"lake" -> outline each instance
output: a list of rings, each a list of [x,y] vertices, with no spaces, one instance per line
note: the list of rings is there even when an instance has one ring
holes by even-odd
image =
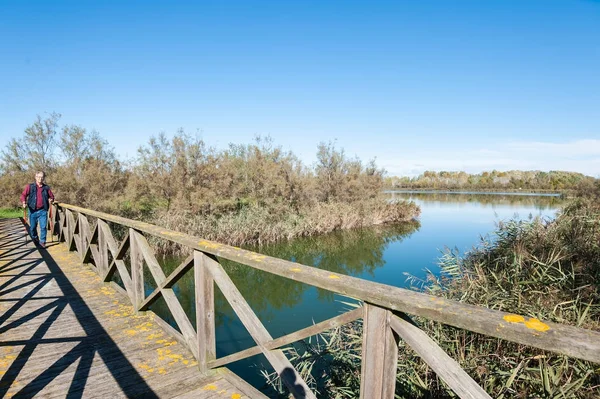
[[[412,200],[421,207],[422,212],[418,221],[395,226],[385,226],[333,233],[317,237],[299,238],[286,242],[247,248],[261,253],[328,270],[399,287],[407,287],[407,274],[420,278],[426,277],[427,270],[438,274],[437,260],[446,248],[452,248],[463,254],[479,243],[481,238],[494,231],[497,223],[514,218],[527,219],[535,217],[552,218],[564,201],[558,196],[511,193],[494,194],[478,193],[386,192],[391,200]],[[273,337],[284,335],[335,316],[348,309],[350,299],[228,261],[221,260],[230,277]],[[217,288],[215,298],[217,353],[219,357],[253,346],[254,342]],[[229,365],[232,370],[260,389],[265,384],[259,370],[269,365],[261,355]],[[194,324],[195,317],[192,273],[188,273],[174,288],[178,297]],[[162,299],[150,308],[173,323]],[[167,273],[179,264],[180,259],[168,259],[164,261]],[[147,295],[154,287],[147,286]]]

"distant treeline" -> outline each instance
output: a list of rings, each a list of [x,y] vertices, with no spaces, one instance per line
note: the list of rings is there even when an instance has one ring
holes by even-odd
[[[360,159],[349,157],[332,142],[318,144],[317,161],[314,166],[306,166],[292,153],[274,145],[271,139],[258,137],[252,144],[230,144],[227,149],[217,150],[206,145],[203,140],[180,130],[171,139],[161,132],[140,146],[136,158],[125,161],[119,160],[110,144],[97,133],[76,125],[59,126],[60,114],[53,113],[44,118],[38,116],[34,123],[26,128],[22,137],[12,139],[1,153],[0,199],[5,206],[19,206],[18,198],[25,184],[32,182],[34,171],[43,169],[58,201],[157,223],[174,229],[233,244],[273,241],[281,238],[322,233],[339,229],[409,220],[419,215],[418,206],[406,202],[391,204],[381,196],[384,172],[372,160],[364,164]]]
[[[416,177],[386,177],[385,182],[385,187],[391,189],[427,189],[458,190],[462,189],[471,190],[540,190],[560,192],[568,190],[577,190],[594,183],[595,179],[580,173],[560,171],[545,172],[541,171],[498,171],[494,170],[490,172],[483,172],[479,174],[469,174],[465,172],[433,171],[427,171]]]

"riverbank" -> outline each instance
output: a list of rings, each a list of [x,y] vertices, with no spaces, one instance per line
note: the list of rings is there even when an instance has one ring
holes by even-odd
[[[460,256],[454,251],[448,251],[440,260],[442,275],[430,274],[427,280],[414,280],[417,288],[438,296],[536,318],[600,331],[600,292],[600,206],[592,199],[579,199],[564,207],[555,219],[513,220],[500,223],[489,239],[485,239],[470,253]],[[503,398],[522,397],[555,397],[600,398],[600,365],[590,363],[445,326],[422,319],[414,318],[420,327],[431,337],[475,379],[493,397]],[[311,367],[320,370],[330,370],[319,381],[320,397],[329,398],[337,397],[348,398],[357,396],[360,373],[362,324],[357,322],[326,334],[320,345],[290,355],[297,360],[299,370]],[[400,398],[449,398],[454,396],[449,390],[412,350],[401,342],[396,392]]]
[[[384,187],[388,189],[445,190],[490,191],[501,191],[505,192],[510,190],[521,191],[533,191],[537,192],[550,191],[557,192],[574,191],[580,188],[594,183],[594,177],[575,172],[559,171],[520,170],[504,171],[491,170],[475,174],[470,174],[463,171],[456,171],[452,172],[446,171],[425,171],[421,175],[412,177],[402,176],[396,176],[386,177]]]
[[[292,208],[283,206],[276,209],[258,206],[248,206],[238,211],[220,215],[198,215],[186,209],[155,212],[150,221],[155,224],[213,241],[237,246],[272,243],[281,240],[329,233],[334,231],[388,224],[394,224],[411,221],[419,217],[421,210],[414,202],[403,201],[391,202],[384,196],[361,201],[317,203],[296,210]],[[163,253],[174,253],[179,250],[170,243],[157,243],[158,250]]]
[[[524,190],[520,189],[476,189],[470,190],[467,188],[441,189],[431,188],[400,188],[387,188],[383,191],[386,193],[406,193],[429,194],[442,194],[446,193],[451,194],[466,194],[473,195],[471,194],[492,195],[540,195],[561,196],[571,195],[576,192],[573,190],[563,190],[559,191],[555,190],[535,189],[528,189]]]

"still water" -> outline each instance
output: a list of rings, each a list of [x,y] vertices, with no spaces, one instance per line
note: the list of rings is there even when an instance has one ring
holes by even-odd
[[[551,218],[563,202],[558,196],[501,194],[397,192],[387,192],[391,200],[412,200],[421,207],[422,212],[418,221],[396,226],[388,226],[341,232],[310,238],[300,238],[287,242],[247,248],[261,253],[328,270],[399,287],[407,287],[407,274],[424,279],[427,270],[438,273],[437,260],[446,248],[455,249],[464,254],[486,237],[492,238],[496,223],[514,218],[525,219],[536,217]],[[221,259],[222,264],[244,297],[273,337],[284,335],[335,316],[348,309],[349,299],[338,295]],[[217,350],[217,358],[254,346],[254,342],[217,288],[215,298]],[[260,374],[260,369],[267,368],[268,362],[261,355],[226,366],[260,389],[265,381]],[[187,274],[174,288],[191,321],[195,323],[193,276]],[[171,322],[165,303],[159,300],[151,309]],[[166,269],[174,269],[181,259],[167,259]],[[153,290],[149,285],[148,294]]]

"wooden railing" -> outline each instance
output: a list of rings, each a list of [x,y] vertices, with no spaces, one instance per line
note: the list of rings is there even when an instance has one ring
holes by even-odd
[[[490,397],[472,378],[429,337],[410,320],[409,313],[467,330],[594,362],[600,364],[600,333],[520,316],[462,303],[327,271],[217,243],[149,224],[66,204],[56,204],[54,229],[60,240],[65,241],[69,249],[79,252],[83,263],[89,263],[106,283],[117,273],[125,287],[124,291],[137,311],[146,311],[158,298],[163,297],[177,324],[179,331],[160,318],[155,318],[173,337],[190,349],[198,361],[200,370],[204,371],[261,353],[265,356],[294,396],[298,398],[315,398],[306,383],[279,348],[305,338],[358,319],[363,318],[363,336],[360,397],[369,399],[394,397],[399,339],[403,339],[461,398],[486,398]],[[363,301],[362,307],[285,336],[273,339],[218,261],[217,257],[227,259],[258,269]],[[216,358],[214,291],[215,282],[256,343],[256,346],[221,358]],[[168,240],[193,250],[192,255],[166,277],[144,235]],[[196,326],[192,325],[172,288],[184,274],[193,268],[194,277]],[[150,295],[145,296],[143,265],[145,261],[157,287]],[[108,222],[121,226],[125,231],[124,238],[117,243]],[[125,263],[129,250],[130,274]],[[92,228],[88,217],[96,218]],[[123,289],[112,282],[115,288]]]

